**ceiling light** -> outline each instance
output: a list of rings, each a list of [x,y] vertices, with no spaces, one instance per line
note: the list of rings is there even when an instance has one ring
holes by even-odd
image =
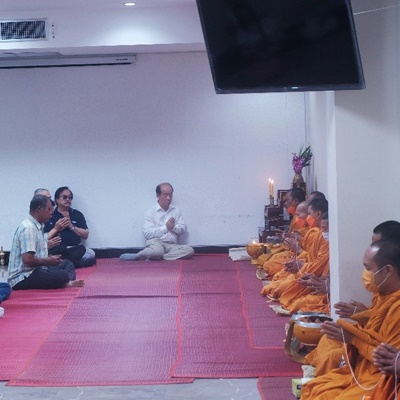
[[[134,6],[137,4],[134,2],[125,2],[124,5],[127,6]]]

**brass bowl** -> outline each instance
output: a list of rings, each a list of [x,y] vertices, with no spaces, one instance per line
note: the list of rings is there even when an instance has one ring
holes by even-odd
[[[323,335],[321,332],[321,329],[324,321],[332,320],[327,314],[319,313],[305,313],[301,314],[294,315],[290,318],[295,321],[293,334],[299,341],[305,345],[310,345],[314,346],[318,344],[319,341]]]
[[[246,248],[248,255],[253,258],[258,258],[264,251],[264,244],[262,243],[251,243],[253,244],[248,244]]]

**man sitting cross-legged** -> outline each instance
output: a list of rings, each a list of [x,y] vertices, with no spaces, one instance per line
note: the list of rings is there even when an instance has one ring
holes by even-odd
[[[147,259],[154,260],[165,260],[188,259],[192,257],[194,253],[193,248],[189,246],[178,244],[178,236],[186,232],[186,225],[180,212],[179,208],[172,205],[173,193],[173,188],[171,184],[167,183],[160,183],[156,188],[157,204],[147,211],[143,230],[146,241],[146,247],[138,253],[125,253],[120,256],[120,260],[143,260]]]
[[[53,211],[53,205],[48,197],[42,195],[38,195],[33,197],[30,203],[30,212],[28,216],[20,225],[15,232],[12,244],[9,261],[9,274],[8,281],[14,290],[31,289],[54,289],[68,287],[81,287],[85,283],[81,280],[76,280],[75,270],[71,261],[67,259],[62,260],[60,255],[56,255],[48,256],[47,245],[47,241],[43,231],[44,223],[50,219]]]

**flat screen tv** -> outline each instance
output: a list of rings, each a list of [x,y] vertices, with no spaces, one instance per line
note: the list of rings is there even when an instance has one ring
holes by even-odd
[[[249,93],[365,89],[365,83],[357,40],[350,0],[196,0],[215,88],[217,93]]]

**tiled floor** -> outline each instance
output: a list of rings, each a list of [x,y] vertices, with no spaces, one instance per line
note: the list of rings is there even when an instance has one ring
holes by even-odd
[[[6,386],[4,381],[0,383],[0,400],[45,400],[49,399],[66,400],[103,400],[107,399],[124,400],[222,400],[259,400],[260,396],[256,386],[258,379],[197,379],[191,384],[164,385],[111,387],[107,386],[101,387],[52,387],[48,388],[28,387],[16,387]]]

